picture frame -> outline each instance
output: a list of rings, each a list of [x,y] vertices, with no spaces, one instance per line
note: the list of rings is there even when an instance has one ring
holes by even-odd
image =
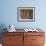
[[[18,7],[17,10],[17,21],[24,22],[34,22],[35,20],[35,7]]]

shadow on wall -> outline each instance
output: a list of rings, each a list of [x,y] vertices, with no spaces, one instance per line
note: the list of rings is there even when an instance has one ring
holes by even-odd
[[[2,43],[2,36],[4,35],[1,33],[7,31],[3,29],[6,28],[4,24],[0,24],[0,43]]]

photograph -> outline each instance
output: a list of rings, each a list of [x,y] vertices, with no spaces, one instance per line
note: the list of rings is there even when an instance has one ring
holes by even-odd
[[[20,21],[27,22],[31,22],[35,21],[35,7],[18,7],[17,10],[17,20]]]

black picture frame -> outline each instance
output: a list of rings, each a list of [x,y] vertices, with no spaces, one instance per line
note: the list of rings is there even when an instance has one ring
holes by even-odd
[[[17,10],[17,21],[24,22],[34,22],[35,20],[35,7],[18,7]]]

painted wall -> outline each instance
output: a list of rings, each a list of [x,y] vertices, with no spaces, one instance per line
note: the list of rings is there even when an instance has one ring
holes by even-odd
[[[20,29],[27,28],[38,28],[36,27],[46,28],[46,7],[45,3],[46,5],[46,0],[0,0],[0,27],[3,26],[1,27],[6,27],[10,24],[12,24],[17,28],[22,28]],[[17,7],[26,7],[24,6],[31,7],[35,7],[35,22],[18,22],[17,19]]]

